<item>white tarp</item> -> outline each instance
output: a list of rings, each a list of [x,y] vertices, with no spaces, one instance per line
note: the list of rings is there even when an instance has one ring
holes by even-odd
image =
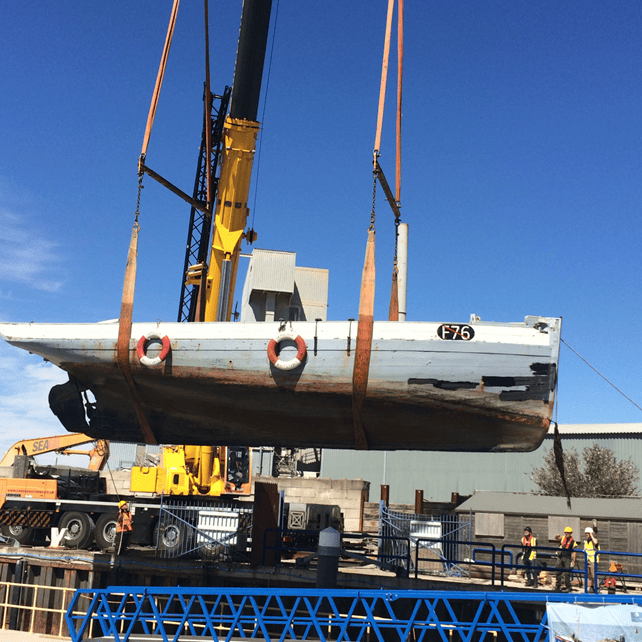
[[[554,603],[547,603],[547,614],[550,633],[549,642],[562,641],[576,640],[583,642],[598,642],[604,640],[614,640],[618,642],[642,642],[642,606],[620,604],[598,605],[594,604],[588,605],[582,604]]]

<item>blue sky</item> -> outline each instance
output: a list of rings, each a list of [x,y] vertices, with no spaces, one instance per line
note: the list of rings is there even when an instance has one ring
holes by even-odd
[[[614,0],[608,2],[431,0],[406,2],[402,212],[410,227],[408,320],[465,321],[474,312],[487,321],[519,321],[529,314],[563,316],[563,339],[642,406],[640,268],[642,50],[642,5]],[[91,0],[46,2],[8,0],[0,5],[0,316],[5,321],[91,322],[118,317],[127,249],[136,201],[136,164],[171,7],[171,1],[108,3]],[[385,0],[319,3],[279,0],[274,42],[270,41],[260,116],[264,125],[250,206],[259,247],[297,252],[297,264],[330,269],[329,319],[355,318],[371,201],[371,171],[386,5]],[[201,131],[204,54],[201,2],[183,0],[148,155],[148,165],[190,193],[193,183]],[[134,320],[176,319],[189,211],[183,202],[146,177],[141,206],[141,230]],[[4,344],[0,346],[0,450],[22,437],[55,434],[63,430],[46,405],[48,388],[66,376],[38,359]],[[558,418],[560,423],[640,422],[642,413],[562,345]],[[210,2],[212,88],[215,92],[232,83],[241,1]],[[377,209],[377,318],[386,318],[393,247],[393,219],[380,193]],[[381,163],[392,181],[394,161],[394,71],[390,79]]]

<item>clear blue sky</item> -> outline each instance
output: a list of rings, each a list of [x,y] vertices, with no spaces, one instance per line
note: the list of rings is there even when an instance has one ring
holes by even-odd
[[[642,49],[642,5],[633,2],[488,0],[406,1],[402,213],[410,228],[408,320],[465,321],[472,312],[489,321],[519,321],[529,314],[563,316],[563,339],[642,406],[640,268]],[[127,249],[136,201],[136,165],[170,11],[171,1],[108,3],[93,0],[45,2],[9,0],[0,4],[0,319],[8,321],[91,322],[118,317]],[[274,43],[270,43],[260,117],[264,127],[251,204],[259,247],[296,251],[298,265],[330,268],[329,319],[355,318],[371,200],[371,165],[386,8],[385,0],[320,3],[280,0]],[[201,2],[183,0],[148,156],[148,165],[190,193],[193,183],[201,131],[204,54]],[[189,210],[183,202],[146,177],[142,201],[139,265],[134,320],[176,319]],[[0,346],[0,450],[19,438],[63,431],[46,404],[49,385],[66,377],[39,359],[4,344]],[[560,423],[640,422],[642,414],[562,345],[558,418]],[[215,92],[232,83],[241,0],[210,1],[212,87]],[[392,216],[380,195],[377,210],[377,318],[386,318],[393,247]],[[392,181],[394,164],[394,71],[391,75],[381,162]]]

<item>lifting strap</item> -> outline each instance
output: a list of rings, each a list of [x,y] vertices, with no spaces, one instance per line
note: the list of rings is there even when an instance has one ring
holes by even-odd
[[[138,221],[140,210],[140,198],[143,187],[142,183],[144,163],[148,147],[161,89],[172,39],[180,0],[174,0],[170,21],[148,116],[138,170],[139,175],[137,205],[128,254],[121,305],[117,346],[117,357],[118,365],[125,379],[143,435],[147,444],[158,444],[156,438],[144,414],[140,400],[138,391],[132,375],[130,359],[130,347],[137,264],[138,235],[140,228]]]
[[[368,439],[362,416],[362,408],[367,392],[370,360],[372,348],[375,287],[375,203],[379,145],[380,147],[385,99],[394,0],[388,0],[388,6],[381,79],[374,153],[373,192],[372,209],[361,285],[355,356],[353,371],[353,389],[352,398],[354,431],[356,448],[360,450],[369,449]]]
[[[155,86],[149,111],[141,154],[141,165],[144,161],[148,147],[157,107],[164,76],[174,31],[180,0],[174,0],[164,47]],[[139,166],[139,174],[141,170]]]
[[[362,407],[366,396],[373,334],[374,297],[375,289],[375,231],[372,227],[368,233],[368,237],[361,286],[355,357],[353,372],[353,395],[352,399],[355,442],[357,450],[368,450],[369,446],[366,432],[362,419]]]
[[[398,48],[397,65],[397,98],[396,131],[395,198],[397,207],[393,209],[395,216],[395,246],[392,277],[391,295],[388,321],[399,321],[398,282],[397,253],[398,249],[398,232],[400,220],[400,214],[399,209],[400,205],[401,175],[401,134],[403,67],[403,0],[398,0],[398,18],[397,41]]]
[[[118,364],[126,382],[143,435],[147,444],[158,444],[156,439],[143,412],[136,385],[131,372],[130,355],[131,351],[130,346],[137,263],[138,233],[140,229],[138,222],[140,195],[142,188],[142,175],[139,179],[138,201],[134,226],[132,232],[128,254],[123,290],[119,323],[117,350]]]

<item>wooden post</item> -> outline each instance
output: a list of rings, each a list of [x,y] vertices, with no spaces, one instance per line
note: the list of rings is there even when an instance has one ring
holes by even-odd
[[[384,502],[386,507],[390,506],[389,505],[389,489],[390,489],[389,485],[381,485],[381,494],[380,499]]]
[[[423,514],[423,490],[415,490],[415,506],[414,510],[415,514]]]

